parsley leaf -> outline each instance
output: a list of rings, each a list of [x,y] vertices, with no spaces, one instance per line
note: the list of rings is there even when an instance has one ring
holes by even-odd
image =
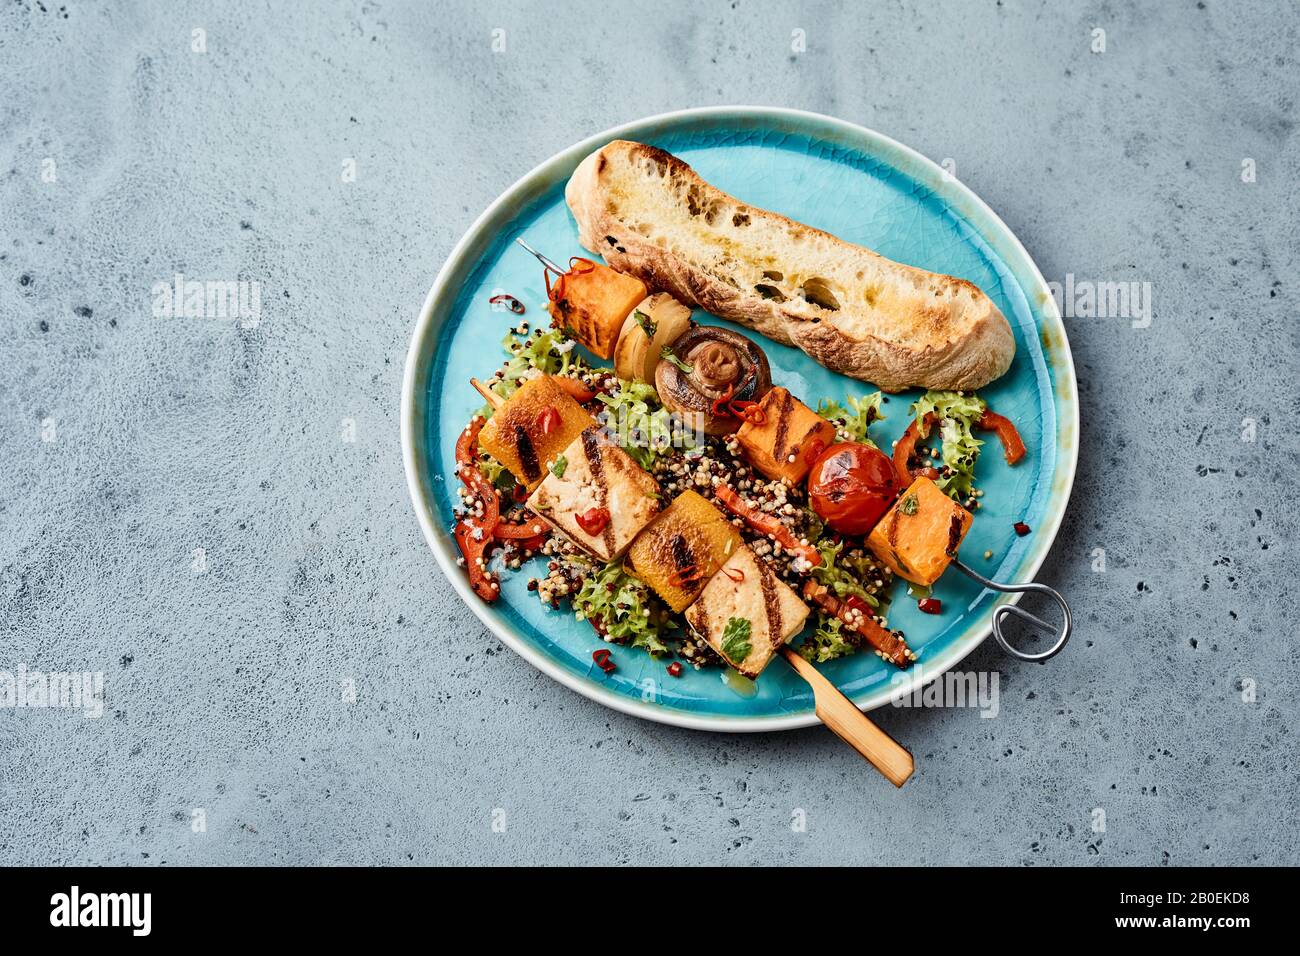
[[[633,314],[636,321],[649,340],[653,341],[657,331],[657,325],[651,317],[637,308]]]
[[[685,374],[689,374],[693,372],[693,367],[689,364],[683,361],[674,354],[670,346],[664,346],[661,351],[661,358],[670,362]]]
[[[750,640],[752,628],[749,619],[732,617],[727,622],[724,629],[721,647],[722,654],[731,661],[738,663],[742,662],[751,653],[752,647]]]
[[[550,470],[553,475],[558,478],[562,478],[567,468],[567,458],[561,453],[552,464]]]

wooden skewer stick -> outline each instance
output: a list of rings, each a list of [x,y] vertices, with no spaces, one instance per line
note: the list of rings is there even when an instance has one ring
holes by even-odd
[[[787,646],[782,648],[783,655],[793,668],[813,689],[816,714],[827,726],[877,768],[895,787],[900,787],[913,774],[914,764],[912,755],[863,713],[820,672],[793,649]]]
[[[503,404],[505,400],[475,378],[471,378],[470,383],[479,393],[494,409],[498,408]]]
[[[913,756],[875,724],[810,663],[790,647],[782,647],[782,653],[793,668],[813,688],[816,714],[824,723],[878,769],[890,782],[899,788],[912,775],[914,767]],[[498,408],[506,401],[474,377],[469,382],[493,408]]]

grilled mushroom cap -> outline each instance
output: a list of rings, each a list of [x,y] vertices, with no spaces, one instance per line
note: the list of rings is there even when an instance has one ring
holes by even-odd
[[[700,415],[706,434],[717,436],[733,433],[740,427],[740,419],[728,413],[716,416],[713,412],[713,404],[732,388],[731,400],[758,401],[771,387],[770,368],[763,350],[743,335],[722,327],[701,325],[693,328],[680,337],[672,348],[677,358],[691,369],[688,373],[668,359],[661,360],[656,368],[655,381],[660,398],[666,408],[692,422]]]

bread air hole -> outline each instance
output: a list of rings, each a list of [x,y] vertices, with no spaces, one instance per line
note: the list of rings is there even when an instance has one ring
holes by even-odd
[[[838,300],[832,292],[828,281],[819,277],[812,277],[804,282],[802,288],[805,300],[822,308],[837,312],[841,308]]]
[[[686,198],[688,212],[691,217],[698,217],[705,210],[701,202],[700,191],[696,185],[692,184],[688,189]]]

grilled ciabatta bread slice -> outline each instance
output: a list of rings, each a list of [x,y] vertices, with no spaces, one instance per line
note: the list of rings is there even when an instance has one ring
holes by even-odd
[[[972,391],[1007,371],[1016,350],[1010,325],[991,300],[971,282],[904,265],[778,214],[749,206],[705,182],[684,162],[657,147],[616,140],[584,159],[566,186],[566,200],[578,223],[580,242],[612,266],[686,302],[803,351],[825,367],[892,392],[914,387]]]

